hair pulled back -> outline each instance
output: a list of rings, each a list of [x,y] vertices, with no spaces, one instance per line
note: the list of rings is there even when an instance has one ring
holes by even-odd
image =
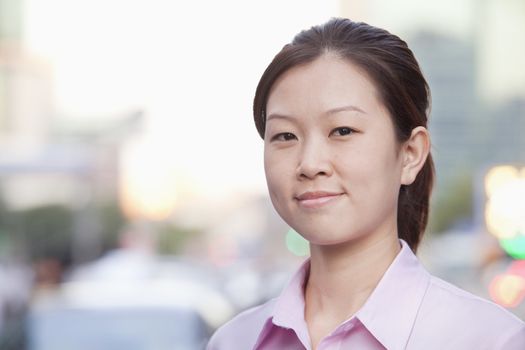
[[[430,89],[412,52],[403,40],[385,30],[363,23],[340,18],[334,18],[324,24],[315,26],[296,35],[292,42],[284,46],[263,73],[256,90],[253,107],[254,120],[260,136],[264,138],[266,118],[266,105],[272,86],[281,75],[292,67],[309,63],[326,53],[331,53],[349,61],[361,68],[373,82],[378,92],[380,100],[388,111],[393,122],[397,140],[399,144],[409,139],[413,129],[418,126],[427,127],[430,99]],[[415,253],[428,221],[429,203],[434,180],[434,166],[430,153],[412,185],[401,185],[398,201],[397,225],[399,237],[405,240]]]

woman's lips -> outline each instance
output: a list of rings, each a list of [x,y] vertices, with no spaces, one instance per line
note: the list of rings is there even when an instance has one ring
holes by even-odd
[[[343,193],[319,191],[314,192],[307,192],[303,193],[295,198],[298,202],[300,206],[307,208],[319,208],[339,198]]]

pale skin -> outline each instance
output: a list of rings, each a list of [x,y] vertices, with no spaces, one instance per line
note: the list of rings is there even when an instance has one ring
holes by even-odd
[[[425,127],[416,127],[407,141],[401,144],[397,141],[390,116],[378,98],[375,86],[363,71],[353,64],[328,52],[311,63],[292,68],[283,74],[273,85],[267,103],[267,120],[265,134],[265,169],[270,196],[277,211],[286,222],[310,242],[311,254],[310,272],[305,288],[305,318],[308,328],[312,349],[316,349],[321,341],[358,310],[365,302],[400,250],[397,228],[397,202],[400,186],[411,184],[424,164],[430,149],[429,135]]]

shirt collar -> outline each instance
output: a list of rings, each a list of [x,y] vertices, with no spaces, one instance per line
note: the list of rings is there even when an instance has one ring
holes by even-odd
[[[310,264],[310,259],[303,262],[299,269],[294,275],[287,286],[278,298],[273,311],[273,324],[286,328],[293,329],[296,333],[299,339],[305,344],[309,344],[308,328],[304,316],[305,305],[304,294],[304,287],[307,275],[309,274]]]
[[[388,349],[403,349],[408,340],[430,279],[430,275],[419,262],[417,258],[404,240],[400,239],[401,247],[400,251],[383,276],[378,284],[365,303],[355,315],[374,337]],[[269,332],[269,328],[274,325],[294,330],[304,345],[309,343],[308,329],[304,317],[305,304],[304,299],[304,283],[310,267],[310,262],[308,258],[300,267],[276,301],[273,311],[269,318],[273,322],[267,322],[259,337],[258,344]]]
[[[355,315],[373,335],[379,341],[388,349],[404,349],[407,343],[430,280],[430,275],[423,267],[406,242],[400,239],[402,248],[383,276],[378,284],[361,309]]]
[[[305,303],[304,300],[304,284],[309,271],[310,263],[310,259],[306,259],[302,264],[290,280],[277,299],[276,299],[272,310],[263,326],[253,349],[258,349],[265,339],[271,332],[273,326],[277,326],[288,329],[293,329],[303,344],[309,344],[309,339],[308,330],[304,316]]]

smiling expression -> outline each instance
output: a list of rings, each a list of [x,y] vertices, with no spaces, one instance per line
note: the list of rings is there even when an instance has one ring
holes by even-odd
[[[293,228],[313,244],[325,245],[342,243],[368,235],[397,234],[397,202],[403,171],[401,148],[396,140],[394,129],[390,116],[380,101],[375,86],[362,70],[350,62],[328,53],[310,63],[291,68],[277,79],[270,92],[266,107],[266,125],[264,141],[264,161],[267,182],[272,203],[282,218]]]

